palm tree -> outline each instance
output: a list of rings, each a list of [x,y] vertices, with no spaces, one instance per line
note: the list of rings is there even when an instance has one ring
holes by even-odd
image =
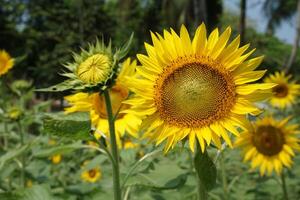
[[[286,66],[286,71],[287,73],[290,69],[292,65],[295,61],[297,53],[300,40],[300,0],[298,0],[297,11],[297,15],[298,15],[297,17],[296,32],[295,38],[292,50],[290,57]]]
[[[246,24],[246,4],[247,4],[246,0],[241,0],[240,5],[240,28],[239,26],[240,33],[240,37],[241,43],[244,43],[245,34]]]
[[[296,12],[297,4],[297,0],[265,0],[263,7],[263,11],[267,18],[268,18],[267,29],[267,33],[273,36],[275,28],[279,26],[282,21],[290,19]]]

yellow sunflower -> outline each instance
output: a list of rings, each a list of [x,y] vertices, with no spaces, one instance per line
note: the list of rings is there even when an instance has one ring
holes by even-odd
[[[9,70],[10,69],[13,67],[14,63],[14,59],[12,58],[11,57],[5,50],[0,50],[0,76],[6,74]]]
[[[300,85],[295,83],[296,82],[290,80],[292,76],[291,75],[287,75],[286,76],[284,72],[276,72],[275,74],[271,75],[265,79],[266,84],[267,83],[276,83],[277,85],[272,89],[273,91],[273,95],[270,100],[271,105],[275,107],[277,107],[283,109],[290,106],[295,103],[296,98],[300,93]]]
[[[132,149],[140,147],[139,146],[139,144],[135,143],[130,139],[129,138],[125,138],[123,141],[123,149]]]
[[[81,177],[81,179],[87,182],[95,183],[95,182],[101,178],[102,174],[99,167],[91,169],[90,169],[82,172]]]
[[[121,103],[124,100],[128,98],[129,92],[128,88],[124,80],[126,76],[134,76],[135,70],[137,64],[135,60],[131,62],[128,58],[123,64],[115,84],[109,91],[112,103],[113,114],[119,113],[115,121],[116,132],[117,140],[118,144],[121,145],[120,137],[122,137],[126,132],[135,137],[137,137],[137,131],[141,121],[139,118],[132,114],[125,114],[118,112],[129,108],[129,106]],[[72,106],[65,109],[65,113],[78,112],[90,112],[90,115],[93,126],[95,126],[96,130],[96,136],[98,139],[101,135],[100,136],[99,132],[104,133],[108,138],[109,134],[109,129],[107,117],[104,97],[99,95],[99,93],[87,94],[89,93],[78,93],[65,97],[65,98]]]
[[[217,28],[207,37],[205,25],[203,24],[197,28],[194,38],[191,40],[189,34],[185,26],[181,26],[180,35],[176,34],[172,28],[170,32],[164,29],[163,35],[151,33],[153,45],[145,43],[145,47],[148,55],[136,55],[143,66],[138,68],[136,78],[128,78],[128,84],[136,96],[124,102],[133,106],[124,112],[138,115],[143,119],[142,128],[145,132],[145,136],[156,142],[157,145],[166,140],[165,152],[174,147],[176,143],[186,138],[189,140],[190,149],[194,151],[196,137],[202,150],[213,141],[219,148],[221,136],[232,147],[231,141],[227,131],[239,136],[236,127],[247,128],[246,114],[256,114],[260,110],[253,104],[270,96],[270,91],[274,84],[267,83],[261,84],[249,84],[259,79],[265,74],[266,70],[252,71],[262,62],[263,56],[245,60],[252,54],[254,50],[244,53],[248,49],[249,44],[239,47],[240,40],[239,36],[227,45],[232,29],[228,28],[220,36]]]
[[[61,162],[62,158],[61,154],[56,154],[52,156],[51,159],[52,163],[55,164],[59,164]]]
[[[291,167],[292,163],[291,157],[295,156],[294,155],[294,149],[299,150],[300,148],[299,143],[298,145],[299,140],[294,135],[300,133],[296,130],[299,126],[295,124],[291,125],[287,124],[290,119],[289,117],[281,121],[277,121],[271,117],[265,117],[255,123],[254,127],[251,131],[247,131],[242,134],[237,140],[235,144],[244,148],[244,161],[252,161],[251,164],[252,169],[260,166],[260,174],[263,175],[267,173],[270,175],[274,169],[278,175],[281,173],[283,166]]]

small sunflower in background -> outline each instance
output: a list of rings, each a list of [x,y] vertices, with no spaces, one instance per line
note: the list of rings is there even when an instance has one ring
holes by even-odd
[[[60,154],[57,154],[53,155],[48,159],[51,160],[52,163],[55,164],[55,165],[60,163],[62,159],[62,155]],[[53,146],[57,144],[57,141],[53,139],[49,139],[48,142],[49,145]]]
[[[135,143],[130,139],[128,138],[124,138],[123,141],[122,146],[123,144],[123,149],[134,149],[139,147],[139,144]]]
[[[271,83],[255,84],[250,83],[258,80],[265,74],[266,70],[255,70],[263,60],[263,56],[246,60],[255,50],[245,53],[249,47],[249,44],[240,47],[240,36],[236,37],[231,43],[227,44],[231,34],[231,28],[227,28],[221,35],[217,28],[207,37],[206,26],[203,24],[197,28],[194,38],[191,40],[185,25],[181,27],[179,36],[172,28],[170,31],[164,30],[163,35],[151,33],[153,45],[145,43],[145,47],[148,55],[136,55],[143,66],[137,68],[137,76],[128,78],[128,84],[135,95],[124,103],[132,105],[130,109],[120,112],[136,114],[143,120],[142,127],[146,137],[159,144],[166,140],[165,153],[177,143],[185,139],[189,140],[190,149],[194,151],[197,139],[203,152],[212,141],[216,146],[221,147],[221,137],[225,140],[228,145],[232,146],[228,131],[238,136],[237,126],[247,130],[248,122],[244,115],[251,114],[256,114],[260,112],[254,103],[268,98],[271,94],[271,88],[276,85]]]
[[[94,183],[100,179],[101,179],[102,175],[101,171],[99,167],[95,167],[95,168],[88,169],[83,171],[81,174],[81,178],[82,180],[87,182]],[[84,167],[88,164],[87,160],[85,163],[84,161],[83,167]]]
[[[283,72],[274,72],[276,73],[271,75],[265,79],[265,83],[274,83],[278,84],[271,90],[273,91],[273,95],[270,99],[270,104],[275,107],[282,109],[289,107],[294,104],[296,103],[296,98],[299,96],[300,92],[300,85],[295,83],[295,81],[291,80],[292,76],[293,75],[287,75]]]
[[[4,75],[5,74],[13,67],[14,63],[14,59],[4,50],[0,50],[0,76]]]
[[[244,132],[237,140],[235,146],[243,148],[244,152],[244,161],[248,161],[251,162],[251,168],[253,169],[259,166],[260,170],[260,175],[268,174],[270,176],[274,169],[278,175],[282,172],[282,168],[286,167],[290,168],[292,164],[292,157],[295,156],[294,150],[300,150],[300,145],[298,144],[300,141],[296,136],[299,132],[297,131],[298,125],[294,124],[286,124],[292,119],[289,117],[279,121],[274,119],[271,117],[265,117],[255,123],[253,129],[249,131]]]
[[[52,156],[51,159],[52,163],[55,164],[59,164],[61,162],[62,158],[61,154],[56,154]]]
[[[139,118],[132,114],[126,114],[119,112],[129,108],[130,106],[126,104],[121,103],[128,98],[129,92],[128,86],[126,84],[125,77],[129,76],[133,76],[135,73],[135,69],[137,65],[136,60],[132,61],[128,58],[122,65],[118,76],[113,87],[109,89],[109,92],[111,99],[112,108],[115,115],[118,114],[115,122],[117,141],[119,146],[121,146],[120,138],[124,136],[125,133],[127,133],[134,137],[138,136],[137,134],[141,121]],[[71,106],[66,108],[65,109],[65,113],[80,112],[90,112],[90,117],[93,125],[96,129],[95,136],[98,140],[101,136],[100,132],[104,134],[108,137],[109,135],[109,127],[107,118],[105,102],[104,97],[99,94],[99,92],[90,94],[81,92],[71,95],[65,97]]]

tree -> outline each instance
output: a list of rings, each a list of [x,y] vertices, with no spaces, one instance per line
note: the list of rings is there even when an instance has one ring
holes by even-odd
[[[297,53],[300,40],[300,0],[298,0],[297,10],[296,33],[293,46],[291,54],[289,59],[287,63],[285,71],[288,72],[290,69],[293,63],[295,62]]]
[[[240,3],[240,22],[239,26],[240,36],[240,40],[243,45],[245,38],[246,22],[246,7],[247,1],[245,0],[241,0]]]
[[[271,35],[275,34],[274,33],[275,28],[279,26],[280,25],[282,21],[290,19],[295,13],[296,12],[297,4],[297,0],[265,0],[263,7],[263,12],[266,16],[268,18],[267,29],[267,33]]]

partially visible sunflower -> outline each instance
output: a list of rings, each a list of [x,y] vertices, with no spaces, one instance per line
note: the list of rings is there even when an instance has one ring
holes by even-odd
[[[294,124],[289,125],[287,124],[290,119],[289,117],[279,121],[276,120],[271,117],[265,117],[255,123],[252,131],[247,131],[242,134],[236,141],[235,145],[243,148],[244,152],[244,161],[251,161],[251,168],[253,169],[259,166],[260,170],[260,175],[266,174],[270,175],[274,169],[277,174],[280,174],[282,170],[283,166],[290,168],[292,164],[291,158],[295,155],[294,150],[300,150],[300,145],[298,144],[300,141],[295,134],[299,134],[298,130],[297,132],[298,125]]]
[[[61,162],[62,158],[61,154],[56,154],[52,156],[51,159],[52,163],[55,164],[59,164]]]
[[[254,71],[263,60],[263,56],[246,60],[254,51],[253,49],[244,55],[250,44],[240,47],[240,37],[235,38],[231,43],[227,45],[232,30],[228,27],[220,36],[217,28],[207,37],[206,26],[203,24],[197,28],[194,38],[191,40],[185,25],[181,27],[179,36],[172,28],[171,31],[164,30],[163,35],[151,33],[153,45],[145,43],[145,47],[148,55],[136,55],[143,66],[138,68],[136,78],[129,77],[128,83],[135,96],[124,102],[133,107],[122,112],[136,114],[143,120],[142,128],[147,138],[159,144],[166,140],[165,153],[177,143],[185,139],[189,140],[190,149],[194,152],[196,139],[198,140],[202,151],[213,141],[219,148],[221,145],[220,137],[224,139],[228,145],[232,146],[228,132],[238,135],[237,127],[247,129],[248,123],[244,115],[251,114],[256,114],[260,112],[254,103],[268,98],[271,94],[271,88],[276,84],[264,83],[249,84],[258,80],[265,74],[266,70]]]
[[[139,144],[135,143],[130,139],[129,138],[125,138],[123,141],[123,149],[133,149],[139,147]]]
[[[0,50],[0,76],[4,75],[5,74],[13,67],[14,63],[14,59],[4,50]]]
[[[298,83],[297,85],[295,81],[290,80],[292,77],[292,75],[287,75],[283,72],[274,72],[276,73],[271,75],[265,79],[265,83],[276,83],[277,85],[272,89],[273,91],[273,95],[271,99],[270,100],[271,105],[275,107],[277,107],[283,109],[292,105],[295,104],[296,99],[300,94],[300,86]]]
[[[93,168],[82,172],[81,175],[81,179],[87,182],[94,183],[100,179],[102,175],[101,171],[99,167],[95,168]]]
[[[127,76],[134,76],[135,70],[137,64],[135,60],[131,62],[128,58],[123,64],[114,86],[109,90],[112,105],[113,113],[116,114],[119,113],[116,119],[115,122],[117,142],[121,146],[120,138],[127,132],[132,136],[137,137],[138,128],[141,122],[139,118],[132,114],[124,114],[119,112],[125,109],[129,109],[129,106],[121,103],[129,96],[129,91],[124,79]],[[109,129],[107,117],[104,97],[99,95],[99,93],[94,93],[90,94],[86,93],[76,93],[76,94],[64,97],[69,102],[71,106],[65,109],[65,113],[80,112],[90,112],[90,115],[93,126],[97,129],[96,134],[97,140],[101,135],[97,133],[101,132],[104,133],[108,138],[109,134]]]

